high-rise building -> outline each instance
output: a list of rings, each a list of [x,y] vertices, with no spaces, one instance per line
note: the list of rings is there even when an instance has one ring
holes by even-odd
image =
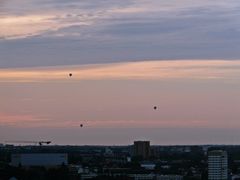
[[[218,150],[213,150],[208,153],[208,180],[227,180],[228,178],[228,160],[227,153],[226,151]]]
[[[145,159],[147,159],[150,155],[150,141],[134,141],[134,146],[133,155],[136,156],[140,156]]]

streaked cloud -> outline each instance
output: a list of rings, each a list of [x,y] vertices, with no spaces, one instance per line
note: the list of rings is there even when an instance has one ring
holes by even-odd
[[[39,35],[50,32],[53,32],[63,28],[74,26],[87,26],[91,24],[92,24],[94,17],[90,15],[88,16],[83,16],[72,14],[64,14],[56,13],[54,14],[37,14],[29,15],[17,16],[13,16],[1,17],[0,22],[1,26],[0,33],[0,38],[7,39],[14,39],[25,38]],[[59,32],[58,34],[57,32],[55,36],[59,36]]]
[[[113,0],[93,0],[89,1],[69,0],[10,0],[0,2],[0,125],[0,139],[15,139],[14,136],[24,137],[46,137],[46,139],[53,137],[59,142],[108,142],[125,142],[132,138],[144,137],[170,143],[168,137],[175,136],[175,142],[185,142],[186,137],[190,137],[188,142],[206,142],[209,137],[215,137],[218,142],[228,142],[231,137],[231,129],[240,127],[239,119],[240,95],[240,60],[239,52],[240,42],[240,2],[236,0],[203,1],[183,0],[160,1],[148,0],[123,0],[117,2]],[[192,135],[199,129],[196,138],[192,140]],[[151,109],[155,105],[159,107],[158,112]],[[86,127],[79,130],[80,122]],[[221,141],[225,136],[229,138],[225,141]],[[191,131],[184,135],[186,129]],[[219,129],[222,131],[211,134]],[[152,133],[151,128],[157,129]],[[73,73],[72,78],[67,75]],[[30,130],[22,132],[24,128]],[[37,128],[39,133],[34,133]],[[221,134],[224,129],[226,134]]]
[[[27,114],[11,114],[0,112],[0,124],[1,126],[5,126],[24,127],[33,127],[44,126],[44,124],[48,124],[49,127],[49,119],[45,117],[38,117],[33,115]]]
[[[164,79],[209,79],[232,80],[239,80],[240,76],[240,61],[231,61],[217,60],[213,61],[201,60],[190,61],[186,60],[176,60],[174,61],[148,61],[138,62],[120,63],[112,64],[92,65],[74,66],[52,67],[40,68],[18,69],[5,69],[0,70],[0,82],[29,82],[66,81],[64,82],[71,81],[85,80],[124,79],[122,80],[133,79],[137,80],[140,79]],[[68,77],[69,73],[73,73],[73,77]]]
[[[240,27],[240,2],[235,0],[226,1],[220,0],[216,2],[204,0],[197,2],[190,0],[182,0],[181,2],[176,0],[169,1],[125,0],[117,2],[110,0],[103,0],[79,1],[75,0],[63,1],[47,0],[42,3],[37,0],[32,0],[14,1],[6,1],[0,5],[0,68],[21,67],[27,67],[71,65],[94,64],[124,62],[133,61],[142,61],[146,59],[172,60],[173,59],[240,59],[239,55],[240,39],[239,41]],[[20,7],[25,6],[24,10]]]
[[[29,11],[22,11],[16,7],[15,11],[11,11],[1,14],[0,15],[0,27],[1,25],[0,34],[0,40],[2,39],[7,40],[28,38],[33,36],[43,35],[57,37],[70,36],[74,35],[77,36],[81,36],[81,26],[89,26],[95,23],[96,20],[103,19],[109,17],[113,13],[121,12],[125,12],[125,9],[121,9],[117,8],[118,10],[114,11],[115,8],[119,6],[118,4],[114,5],[108,5],[104,3],[106,1],[101,2],[104,4],[102,6],[100,2],[98,6],[91,7],[92,3],[84,3],[72,1],[68,2],[69,3],[56,2],[52,4],[52,2],[46,2],[46,11],[42,12],[37,9],[34,12],[33,9],[37,8],[34,6],[42,6],[36,1],[29,1],[27,7],[33,10]],[[78,32],[73,33],[69,32],[58,32],[65,28],[69,28],[71,27],[78,27]],[[9,6],[16,6],[16,4],[9,2]],[[64,8],[58,8],[59,5]]]

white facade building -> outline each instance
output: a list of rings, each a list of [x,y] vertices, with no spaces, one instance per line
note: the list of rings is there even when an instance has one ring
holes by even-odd
[[[228,161],[227,152],[220,150],[213,150],[215,151],[210,151],[208,154],[208,180],[227,180],[228,178]]]

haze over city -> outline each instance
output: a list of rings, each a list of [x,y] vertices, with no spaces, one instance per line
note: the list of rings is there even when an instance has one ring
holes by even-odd
[[[151,144],[240,144],[239,136],[240,120],[239,108],[240,104],[240,38],[240,2],[236,0],[203,1],[183,0],[160,1],[148,0],[93,0],[89,1],[69,0],[0,0],[0,143],[9,140],[51,140],[53,144],[129,144],[138,139],[151,140]]]

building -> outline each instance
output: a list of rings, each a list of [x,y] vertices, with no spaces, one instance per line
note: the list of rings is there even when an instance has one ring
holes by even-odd
[[[150,154],[150,141],[134,141],[133,154],[135,156],[140,156],[144,159],[145,159],[149,158]]]
[[[154,180],[152,179],[157,180],[183,180],[183,176],[177,175],[161,175],[155,174],[151,173],[153,174],[132,174],[128,176],[132,178],[135,180]]]
[[[140,166],[145,169],[148,170],[154,170],[156,168],[156,164],[155,163],[147,162],[143,162],[139,164],[141,165]]]
[[[156,178],[156,180],[183,180],[183,176],[179,175],[158,175]]]
[[[53,153],[49,154],[45,153],[32,153],[30,154],[12,154],[11,157],[11,165],[14,166],[18,166],[20,165],[24,167],[38,166],[51,167],[63,165],[68,165],[68,155],[66,154]]]
[[[156,178],[156,175],[154,174],[132,174],[128,176],[132,178],[135,180],[152,180]]]
[[[227,180],[228,178],[228,160],[227,153],[226,151],[218,150],[213,150],[215,151],[210,151],[208,154],[208,180]]]

